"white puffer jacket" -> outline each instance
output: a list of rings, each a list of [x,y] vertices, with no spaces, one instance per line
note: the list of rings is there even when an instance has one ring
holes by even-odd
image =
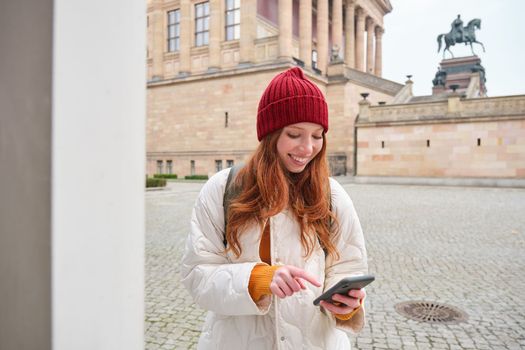
[[[347,193],[335,180],[330,179],[332,202],[332,207],[339,222],[341,232],[337,245],[341,258],[338,262],[326,256],[320,245],[306,261],[300,239],[298,223],[287,209],[270,219],[272,265],[280,264],[296,266],[305,270],[325,284],[319,288],[305,282],[308,288],[283,299],[272,296],[265,296],[256,304],[247,290],[252,269],[260,261],[259,252],[261,233],[259,226],[255,225],[239,236],[243,254],[238,258],[231,253],[226,256],[223,242],[224,230],[223,197],[229,169],[225,169],[213,176],[203,187],[196,201],[191,220],[191,232],[187,240],[181,271],[183,282],[197,304],[208,312],[198,345],[198,349],[226,349],[230,350],[245,349],[257,350],[280,349],[351,349],[348,337],[342,330],[359,332],[364,325],[364,306],[348,321],[337,320],[331,313],[313,304],[314,299],[342,278],[367,272],[366,252],[361,226],[353,205]]]

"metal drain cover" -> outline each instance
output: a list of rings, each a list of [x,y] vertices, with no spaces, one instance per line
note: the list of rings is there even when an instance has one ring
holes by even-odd
[[[469,315],[455,307],[445,304],[435,302],[421,301],[408,301],[396,304],[395,308],[398,313],[410,319],[417,321],[430,323],[453,324],[467,321]]]

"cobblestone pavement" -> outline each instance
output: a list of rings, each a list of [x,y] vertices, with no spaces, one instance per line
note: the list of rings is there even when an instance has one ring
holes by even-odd
[[[525,189],[506,189],[345,184],[345,188],[353,200],[363,226],[369,257],[370,272],[376,275],[376,282],[367,288],[367,326],[357,337],[351,336],[354,349],[525,349]],[[196,345],[204,317],[204,311],[196,307],[179,280],[179,264],[189,225],[189,219],[193,203],[202,185],[197,183],[170,183],[169,188],[163,191],[146,193],[147,230],[146,241],[146,349],[193,349]],[[422,323],[410,320],[398,314],[394,308],[395,304],[411,300],[421,300],[445,303],[459,308],[469,315],[467,322],[451,325]]]

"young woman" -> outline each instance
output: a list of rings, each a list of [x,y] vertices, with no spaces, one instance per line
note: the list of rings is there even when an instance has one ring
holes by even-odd
[[[360,223],[350,198],[337,182],[329,178],[326,157],[326,133],[328,129],[327,104],[321,91],[305,77],[300,68],[292,68],[276,76],[266,89],[259,103],[257,119],[257,133],[260,144],[248,163],[239,171],[232,184],[238,188],[237,194],[228,207],[226,233],[223,201],[229,168],[217,173],[206,183],[196,201],[191,220],[191,232],[188,238],[182,263],[182,280],[197,304],[209,311],[198,345],[198,349],[350,349],[349,337],[340,330],[358,332],[364,325],[364,290],[353,290],[347,295],[337,295],[333,298],[337,303],[321,302],[321,306],[314,306],[312,301],[342,278],[367,272],[366,252]]]

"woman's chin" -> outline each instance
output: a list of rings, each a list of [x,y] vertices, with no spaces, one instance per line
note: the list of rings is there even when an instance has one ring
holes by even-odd
[[[298,166],[300,165],[289,164],[285,164],[287,170],[292,173],[300,173],[305,170],[306,167],[308,163],[303,165]]]

